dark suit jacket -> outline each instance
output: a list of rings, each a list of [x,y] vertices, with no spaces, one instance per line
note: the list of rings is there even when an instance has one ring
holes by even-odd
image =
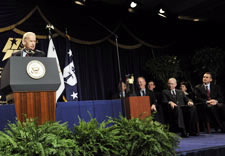
[[[46,56],[44,52],[39,50],[34,50],[34,53],[29,56],[32,57],[45,57]],[[12,57],[13,56],[22,56],[24,50],[24,49],[17,52],[13,53]]]
[[[203,84],[200,84],[196,86],[195,89],[195,95],[196,103],[206,103],[206,102],[208,99],[207,93]],[[210,95],[211,99],[215,99],[216,100],[220,103],[223,103],[223,98],[222,93],[219,87],[219,86],[212,84],[210,84]]]
[[[156,105],[157,104],[156,101],[154,94],[151,90],[147,89],[146,90],[146,95],[144,96],[150,96],[150,101],[151,105],[155,104]],[[140,91],[141,90],[137,90],[136,93],[137,96],[141,96]]]
[[[176,93],[176,96],[174,96],[171,94],[171,90],[170,89],[166,89],[162,91],[162,102],[166,104],[168,104],[170,100],[171,101],[175,103],[180,106],[182,106],[187,105],[187,104],[189,100],[189,98],[183,93],[184,92],[178,89],[175,89]]]
[[[121,93],[122,92],[117,92],[112,95],[112,99],[120,99],[121,97],[120,97]],[[123,98],[128,97],[128,95],[125,91],[125,97],[122,97]]]

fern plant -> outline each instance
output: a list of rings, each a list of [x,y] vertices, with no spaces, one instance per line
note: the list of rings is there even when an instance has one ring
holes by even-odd
[[[120,143],[118,151],[120,151],[120,155],[127,156],[153,156],[162,155],[171,156],[175,155],[175,150],[178,145],[180,137],[176,134],[168,131],[168,127],[158,122],[152,120],[152,117],[149,117],[143,120],[136,118],[129,120],[128,119],[121,116],[118,120],[118,118],[112,119],[111,117],[110,122],[115,125],[113,125],[113,128],[119,131],[120,137],[118,138]]]
[[[17,121],[16,123],[10,123],[5,131],[0,131],[0,155],[11,156],[11,155],[18,156],[72,156],[76,155],[89,156],[130,156],[148,156],[167,155],[165,156],[175,155],[175,149],[179,142],[179,136],[173,133],[169,132],[166,126],[152,120],[152,116],[142,120],[136,118],[129,120],[121,116],[120,118],[108,118],[108,121],[104,121],[100,124],[96,119],[92,119],[88,122],[80,119],[79,125],[75,125],[73,131],[68,128],[67,123],[49,122],[39,126],[34,119],[27,119],[26,122]]]
[[[120,135],[118,130],[113,128],[110,126],[110,122],[105,122],[104,120],[101,124],[95,119],[93,118],[88,122],[80,119],[80,123],[74,127],[74,138],[78,143],[80,155],[84,156],[107,155],[120,155],[120,151],[117,150],[119,145],[120,145],[119,141],[121,136]]]
[[[0,131],[0,155],[4,155],[33,156],[37,155],[40,156],[66,156],[71,155],[71,156],[75,153],[77,153],[78,149],[77,145],[74,139],[71,138],[72,133],[67,127],[66,123],[62,124],[55,122],[49,122],[42,125],[38,125],[33,119],[27,119],[26,122],[22,122],[18,121],[14,124],[15,123],[10,123],[8,128],[4,132]]]

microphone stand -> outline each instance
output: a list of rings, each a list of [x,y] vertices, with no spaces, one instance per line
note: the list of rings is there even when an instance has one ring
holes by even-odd
[[[103,28],[115,37],[116,47],[117,60],[118,66],[119,78],[120,88],[121,93],[122,91],[122,79],[121,72],[120,61],[119,52],[118,39],[118,35],[113,32],[108,28],[96,19],[93,17],[89,16],[90,18]],[[126,108],[125,105],[124,98],[121,96],[120,98],[121,100],[123,112],[124,117],[127,117],[126,109],[124,108]]]

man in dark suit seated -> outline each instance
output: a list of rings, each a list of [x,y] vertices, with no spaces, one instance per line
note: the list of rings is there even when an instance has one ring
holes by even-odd
[[[148,82],[148,89],[153,92],[155,99],[157,113],[155,115],[155,120],[161,123],[165,124],[164,115],[164,113],[162,105],[162,95],[161,91],[157,91],[156,89],[156,85],[154,81],[153,82],[152,80]]]
[[[201,120],[200,121],[206,125],[208,129],[208,133],[210,133],[210,131],[209,123],[211,123],[210,125],[214,125],[216,128],[220,128],[222,132],[225,132],[225,124],[224,126],[225,120],[225,107],[223,103],[223,98],[222,93],[219,86],[215,84],[212,83],[213,79],[212,75],[210,72],[206,72],[203,76],[202,81],[204,82],[203,83],[196,86],[195,89],[195,95],[196,101],[198,108],[199,116]]]
[[[162,102],[166,105],[168,106],[169,120],[170,130],[174,132],[181,132],[181,136],[183,137],[187,137],[189,132],[186,132],[186,130],[183,113],[183,109],[188,109],[190,118],[188,119],[192,119],[191,123],[196,123],[197,125],[197,119],[194,119],[193,116],[196,112],[195,106],[194,106],[192,101],[188,99],[188,98],[184,93],[184,92],[178,89],[176,89],[177,83],[176,79],[174,78],[170,78],[168,81],[168,89],[163,90],[162,95],[163,97]],[[196,132],[196,130],[191,130],[192,135],[198,135],[193,133]]]
[[[114,99],[118,99],[127,97],[128,95],[127,90],[126,92],[127,87],[125,83],[124,82],[120,82],[118,85],[118,91],[117,92],[113,94],[112,98]]]
[[[36,34],[32,32],[28,32],[24,34],[22,39],[22,43],[24,47],[23,49],[14,53],[13,54],[12,56],[30,57],[45,57],[45,53],[42,51],[36,49]]]

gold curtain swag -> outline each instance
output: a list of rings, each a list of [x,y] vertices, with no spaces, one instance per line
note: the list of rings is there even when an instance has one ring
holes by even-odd
[[[23,35],[26,31],[15,28],[25,22],[28,19],[36,12],[34,11],[38,11],[38,12],[44,21],[48,24],[52,23],[46,18],[46,17],[38,6],[37,6],[31,10],[27,15],[16,23],[6,27],[0,28],[0,33],[3,32],[11,30],[17,33],[18,34]],[[133,45],[118,44],[119,48],[131,50],[131,49],[135,49],[139,48],[144,45],[148,47],[155,48],[164,48],[169,46],[171,44],[160,46],[151,44],[146,42],[142,40],[136,36],[124,25],[122,25],[122,26],[127,32],[131,37],[135,39],[138,43]],[[71,41],[78,44],[89,45],[93,45],[101,43],[105,41],[107,41],[111,44],[115,46],[116,46],[116,42],[109,38],[113,35],[111,34],[108,35],[98,40],[93,41],[89,41],[81,40],[71,36],[70,38],[70,42]],[[53,38],[59,36],[66,38],[66,34],[55,27],[53,31],[57,32],[52,35]],[[48,39],[48,35],[41,35],[37,34],[37,39]],[[113,31],[114,32],[115,32],[121,27],[121,23],[120,25],[119,23]]]

